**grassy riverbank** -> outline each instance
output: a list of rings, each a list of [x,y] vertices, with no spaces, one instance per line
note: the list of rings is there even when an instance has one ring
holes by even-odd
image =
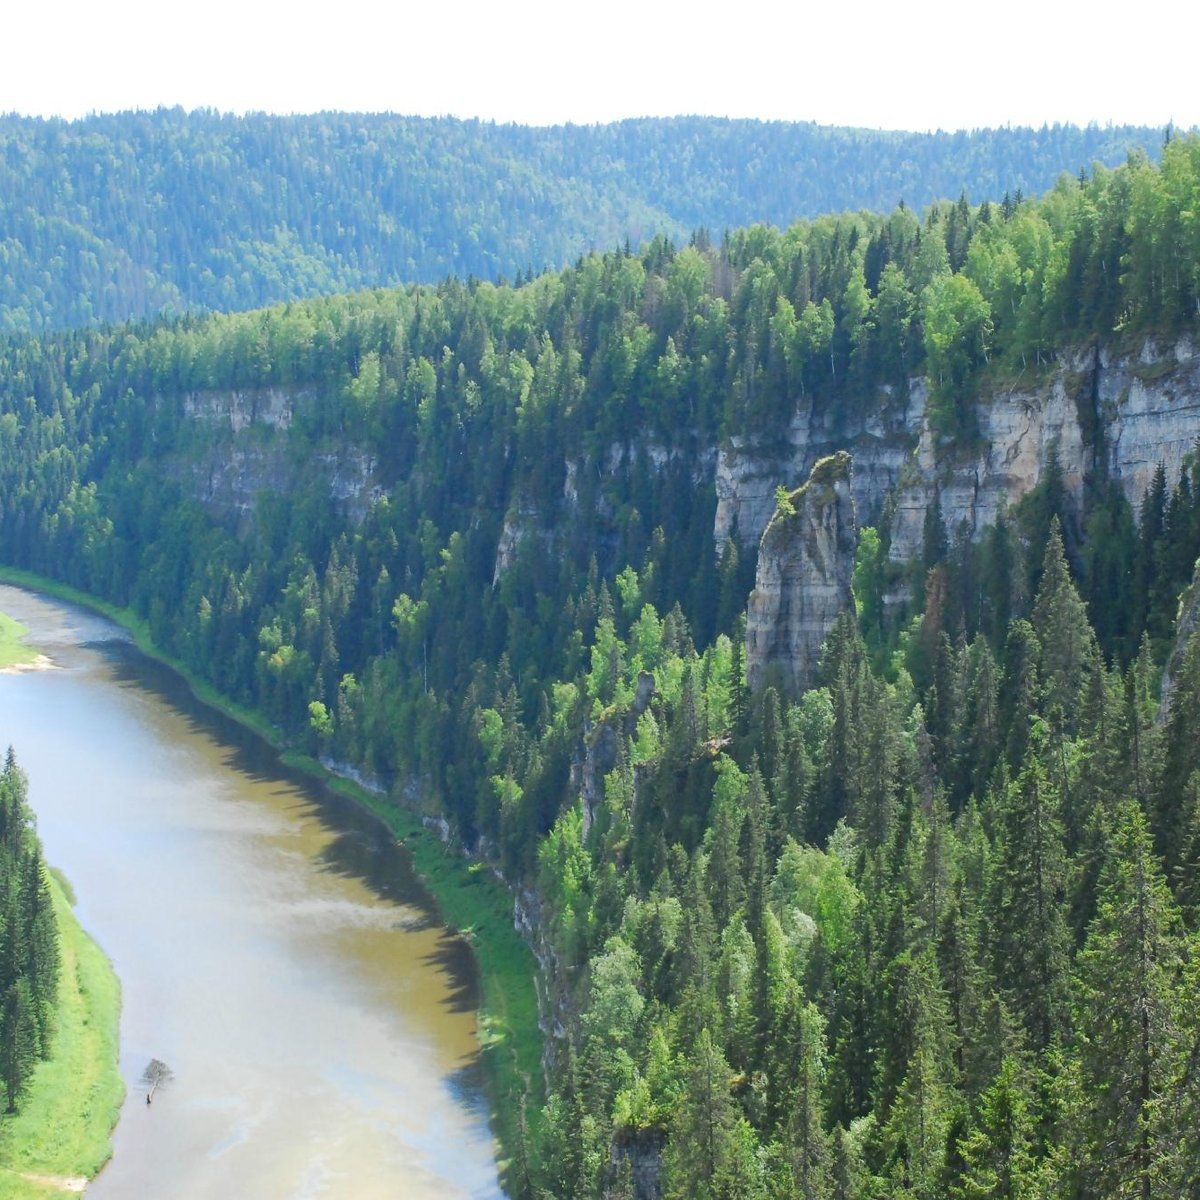
[[[37,660],[38,652],[24,643],[24,639],[28,631],[21,623],[0,611],[0,669],[27,664]]]
[[[39,1064],[19,1112],[0,1121],[0,1200],[20,1200],[60,1196],[82,1190],[83,1181],[94,1176],[111,1155],[111,1137],[125,1089],[117,1070],[118,1023],[120,1004],[120,985],[106,956],[82,929],[72,911],[62,882],[51,872],[51,886],[62,955],[56,1028],[51,1059]]]
[[[522,1120],[536,1126],[543,1099],[540,1034],[535,983],[536,960],[513,925],[512,896],[484,865],[467,860],[447,847],[409,811],[329,771],[312,758],[289,751],[279,732],[254,711],[232,703],[155,645],[145,622],[134,614],[62,584],[19,570],[0,566],[0,582],[28,588],[97,611],[127,630],[140,650],[181,674],[201,701],[246,726],[283,753],[284,764],[310,774],[379,817],[412,854],[415,867],[434,898],[446,923],[466,935],[473,948],[481,976],[480,1039],[489,1080],[493,1128],[500,1144],[502,1169],[519,1172]]]

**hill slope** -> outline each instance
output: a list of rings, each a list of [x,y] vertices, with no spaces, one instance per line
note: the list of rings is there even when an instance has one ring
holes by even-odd
[[[0,117],[0,330],[45,330],[194,309],[230,310],[370,286],[437,280],[451,274],[489,279],[565,264],[587,250],[641,242],[660,232],[681,240],[703,225],[715,232],[760,221],[784,227],[800,217],[861,208],[884,210],[902,200],[918,210],[935,199],[999,200],[1007,192],[1044,192],[1060,173],[1119,163],[1134,145],[1155,154],[1162,132],[1136,127],[1019,129],[924,135],[694,117],[627,121],[603,126],[538,128],[384,115],[232,116],[175,109],[90,117],[76,122]]]
[[[420,808],[511,880],[542,965],[551,1097],[543,1113],[521,1111],[509,1182],[519,1197],[909,1197],[1194,1195],[1199,1155],[1200,953],[1200,635],[1176,636],[1178,602],[1200,553],[1200,238],[1200,137],[1146,161],[1059,182],[1041,201],[942,205],[734,231],[717,243],[599,254],[515,288],[454,281],[148,325],[0,340],[0,556],[133,608],[163,650],[276,725],[292,745],[374,775],[396,803]],[[816,617],[783,589],[819,568],[838,586]],[[1172,654],[1171,711],[1157,711],[1156,663]]]

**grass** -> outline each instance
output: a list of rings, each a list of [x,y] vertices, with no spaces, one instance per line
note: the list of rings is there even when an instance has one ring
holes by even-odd
[[[25,644],[24,639],[28,633],[28,628],[6,614],[0,611],[0,669],[32,662],[38,657],[38,652],[32,647]]]
[[[98,946],[84,932],[71,909],[59,876],[51,871],[50,884],[59,931],[62,960],[56,1027],[51,1058],[38,1065],[18,1114],[0,1120],[0,1200],[12,1200],[69,1194],[67,1189],[51,1180],[94,1176],[111,1155],[111,1138],[125,1090],[117,1069],[120,986],[110,963]]]
[[[234,704],[154,645],[146,622],[134,614],[68,586],[19,569],[0,566],[0,581],[26,587],[102,613],[128,631],[141,651],[172,668],[186,680],[199,700],[246,726],[281,752],[285,765],[306,772],[377,816],[412,855],[414,866],[431,893],[446,924],[460,931],[472,946],[480,972],[482,995],[479,1017],[480,1040],[489,1084],[492,1126],[500,1146],[501,1169],[506,1172],[519,1160],[522,1120],[535,1131],[544,1097],[541,1057],[542,1044],[535,979],[537,968],[535,957],[513,925],[512,896],[485,865],[465,859],[443,844],[413,813],[325,769],[317,760],[288,749],[279,731],[256,712]]]

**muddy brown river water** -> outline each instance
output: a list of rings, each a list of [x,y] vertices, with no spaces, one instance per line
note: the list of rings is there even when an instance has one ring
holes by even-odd
[[[177,676],[140,655],[118,628],[96,615],[13,588],[0,587],[0,608],[31,628],[30,640],[53,664],[42,670],[0,674],[0,752],[10,742],[31,780],[31,799],[49,863],[62,869],[75,888],[79,919],[111,957],[122,982],[121,1067],[129,1092],[115,1135],[114,1157],[87,1192],[98,1200],[351,1197],[355,1200],[501,1197],[479,1063],[475,973],[467,947],[442,927],[403,850],[370,818],[302,777],[289,776],[269,747],[197,702]],[[152,1057],[167,1063],[175,1075],[147,1107],[140,1076]]]

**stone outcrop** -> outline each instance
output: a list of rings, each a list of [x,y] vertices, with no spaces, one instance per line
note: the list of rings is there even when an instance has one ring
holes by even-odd
[[[268,387],[187,392],[176,398],[156,398],[155,405],[178,405],[184,417],[211,432],[186,452],[168,461],[167,471],[188,484],[195,498],[219,519],[245,532],[251,528],[260,497],[263,493],[289,496],[309,485],[314,475],[323,481],[331,500],[351,521],[360,522],[384,493],[377,477],[376,456],[350,443],[339,443],[299,461],[286,438],[296,409],[319,399],[313,388]]]
[[[589,530],[590,545],[601,563],[617,552],[619,538],[612,522],[618,506],[612,494],[624,495],[627,489],[622,477],[639,468],[654,476],[669,474],[694,489],[710,489],[717,456],[715,449],[686,445],[686,441],[670,446],[648,439],[644,441],[612,442],[600,451],[594,461],[581,458],[567,458],[563,463],[562,506],[541,508],[520,496],[508,508],[497,546],[492,585],[497,586],[514,561],[522,541],[535,538],[540,551],[550,556],[560,553],[560,539],[566,523],[581,510],[581,496],[586,496],[586,513],[600,518]]]
[[[530,505],[522,503],[511,508],[506,512],[497,548],[494,565],[492,583],[494,589],[515,560],[522,542],[528,537],[536,538],[544,552],[552,553],[552,530],[540,526],[541,515],[538,510]]]
[[[584,836],[590,832],[603,799],[605,778],[617,765],[622,738],[630,736],[635,732],[638,719],[649,706],[655,695],[655,680],[652,672],[640,671],[632,708],[605,717],[595,724],[586,719],[582,735],[577,744],[571,762],[569,787],[572,794],[578,794],[581,800]]]
[[[234,436],[233,444],[202,446],[185,461],[177,461],[169,468],[180,478],[189,480],[193,495],[219,519],[230,522],[244,531],[251,527],[255,511],[264,492],[288,497],[311,483],[314,475],[323,481],[331,502],[339,506],[352,521],[361,521],[383,492],[376,479],[375,457],[349,445],[315,455],[298,463],[282,439],[260,439]]]
[[[778,506],[761,539],[755,585],[748,606],[746,640],[747,678],[752,691],[761,687],[770,672],[777,672],[784,688],[794,696],[812,684],[824,640],[839,614],[852,605],[851,587],[857,535],[850,454],[843,451],[817,462],[806,485],[791,493],[785,505]]]
[[[757,545],[775,510],[775,490],[787,481],[807,477],[817,461],[845,448],[853,454],[854,471],[851,485],[856,508],[866,521],[878,520],[885,497],[899,482],[914,449],[923,420],[926,397],[925,381],[915,378],[906,389],[881,388],[869,410],[855,420],[818,408],[810,398],[801,401],[789,425],[768,443],[733,436],[718,450],[714,480],[717,502],[714,524],[714,539],[718,555],[727,538],[736,540],[744,549]]]
[[[1019,380],[977,398],[972,414],[977,435],[970,446],[942,446],[925,421],[927,386],[922,378],[913,378],[906,389],[882,390],[865,414],[822,412],[810,400],[799,400],[794,417],[773,440],[730,438],[719,450],[714,483],[717,501],[713,535],[718,551],[728,537],[736,538],[743,547],[753,546],[772,517],[776,487],[804,475],[821,457],[843,448],[854,454],[853,497],[859,514],[868,522],[878,520],[890,496],[892,510],[890,556],[901,563],[921,554],[925,514],[936,498],[951,536],[962,526],[974,537],[1038,483],[1052,455],[1056,454],[1066,487],[1079,501],[1085,478],[1096,473],[1116,480],[1135,510],[1161,461],[1172,483],[1200,437],[1200,348],[1191,336],[1164,343],[1147,340],[1134,348],[1092,344],[1062,353],[1056,364],[1026,384]]]
[[[184,413],[189,419],[225,423],[236,433],[257,424],[283,430],[290,426],[295,408],[300,403],[312,400],[316,394],[313,388],[291,389],[279,385],[253,388],[187,392],[182,399]]]
[[[1200,352],[1189,337],[1164,346],[1147,340],[1138,353],[1122,355],[1098,345],[1064,354],[1054,369],[1035,386],[1021,387],[1019,383],[1000,393],[981,396],[974,410],[978,433],[973,454],[941,452],[929,427],[922,426],[913,461],[896,493],[890,555],[894,561],[906,561],[921,554],[925,511],[938,498],[945,527],[952,534],[963,525],[973,537],[994,520],[1003,505],[1011,506],[1038,483],[1052,455],[1056,455],[1067,490],[1080,500],[1086,476],[1097,471],[1116,481],[1136,510],[1161,461],[1173,482],[1200,435]]]
[[[662,1200],[662,1153],[668,1140],[665,1131],[654,1129],[622,1131],[612,1145],[610,1153],[609,1173],[615,1183],[619,1183],[626,1172],[634,1200]]]

